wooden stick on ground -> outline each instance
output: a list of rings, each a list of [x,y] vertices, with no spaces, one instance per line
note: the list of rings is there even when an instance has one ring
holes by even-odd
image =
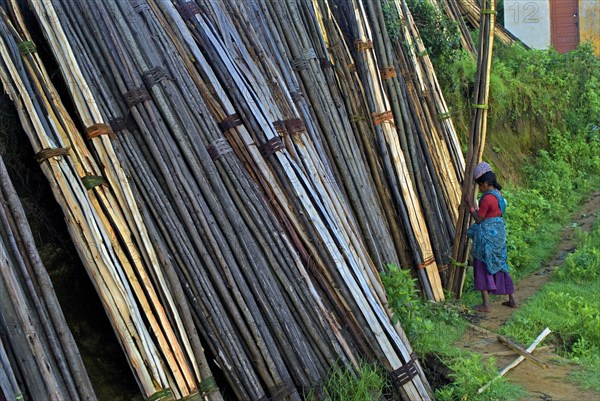
[[[503,336],[499,335],[497,337],[500,342],[504,344],[509,348],[520,354],[520,355],[534,363],[539,366],[545,369],[548,369],[548,365],[542,361],[532,355],[526,350],[520,346],[516,344],[509,339]]]
[[[496,335],[499,341],[504,344],[508,346],[511,350],[520,354],[529,359],[533,362],[544,368],[548,368],[547,364],[534,357],[527,351],[507,338],[503,336],[486,329],[473,324],[469,324],[469,326],[472,330],[477,331],[484,334],[489,336]],[[499,355],[499,353],[495,352],[494,355]],[[507,356],[509,351],[507,351]]]
[[[498,373],[497,376],[485,385],[478,389],[478,393],[480,394],[488,388],[494,381],[503,376],[510,370],[516,366],[526,358],[524,356],[520,356]],[[526,352],[531,353],[537,346],[551,331],[549,328],[545,328],[543,332],[539,335],[527,349]]]

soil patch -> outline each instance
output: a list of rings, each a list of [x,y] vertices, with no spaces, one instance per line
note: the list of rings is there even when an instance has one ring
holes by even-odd
[[[532,354],[549,365],[549,369],[543,369],[526,359],[504,376],[510,381],[520,385],[527,391],[528,395],[521,400],[574,401],[600,400],[600,394],[596,392],[579,388],[576,384],[570,382],[567,377],[578,369],[577,365],[569,364],[562,358],[554,353],[552,347],[545,346],[543,342]],[[505,296],[491,298],[492,309],[490,313],[477,313],[477,326],[470,327],[457,345],[471,351],[478,352],[486,358],[495,357],[496,365],[499,371],[520,356],[501,343],[495,333],[511,316],[517,310],[500,304],[506,300]],[[562,233],[560,243],[555,257],[545,266],[517,283],[515,295],[520,304],[524,303],[548,282],[556,268],[562,265],[567,255],[575,250],[573,235],[577,229],[589,232],[597,219],[600,208],[600,191],[596,191],[590,198],[583,207],[572,217],[572,221]]]

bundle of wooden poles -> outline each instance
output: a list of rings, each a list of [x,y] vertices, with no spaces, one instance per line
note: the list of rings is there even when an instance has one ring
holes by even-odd
[[[0,399],[7,400],[32,399],[67,400],[97,400],[71,332],[68,327],[48,274],[41,260],[22,206],[3,162],[0,157]]]
[[[193,336],[186,332],[172,295],[177,293],[165,285],[161,266],[157,260],[150,241],[144,238],[145,229],[134,201],[127,203],[128,182],[117,163],[99,165],[88,149],[83,137],[63,106],[24,25],[18,9],[12,8],[11,13],[16,24],[12,24],[3,9],[1,22],[2,36],[0,47],[3,57],[1,78],[5,89],[15,104],[24,130],[27,135],[42,169],[51,184],[54,194],[64,213],[71,236],[125,351],[143,393],[147,396],[167,393],[177,397],[188,396],[197,393],[200,374],[195,357],[202,347],[192,347]],[[88,138],[92,139],[101,128],[98,124],[90,124],[87,130]],[[110,151],[110,141],[105,148],[95,147],[98,154],[103,150]],[[147,259],[157,263],[146,264]]]
[[[427,59],[416,60],[427,56],[407,8],[399,2],[389,3],[395,7],[402,35],[392,41],[383,24],[381,5],[375,2],[357,2],[357,7],[345,9],[339,6],[335,8],[341,15],[337,19],[348,23],[343,29],[344,36],[361,37],[354,42],[355,56],[361,81],[372,83],[369,92],[374,93],[373,103],[382,102],[378,111],[372,114],[375,123],[377,117],[385,115],[387,120],[375,127],[376,132],[383,132],[378,151],[382,165],[387,166],[386,177],[395,205],[401,216],[406,212],[408,216],[406,229],[413,261],[417,261],[418,271],[427,273],[434,299],[438,300],[443,298],[440,288],[438,269],[443,270],[448,262],[450,242],[454,232],[455,209],[458,204],[459,183],[456,171],[462,170],[464,164],[449,115],[431,66]],[[359,16],[351,20],[352,15]]]
[[[31,2],[32,11],[63,78],[75,109],[67,113],[31,40],[25,20],[15,4],[4,14],[2,82],[19,110],[22,123],[67,220],[69,231],[109,316],[144,396],[164,399],[221,398],[211,371],[219,370],[238,400],[301,399],[302,393],[318,385],[334,365],[356,366],[361,358],[386,367],[402,399],[431,400],[430,389],[401,327],[392,323],[379,273],[389,262],[414,271],[424,295],[433,300],[444,299],[441,271],[448,264],[455,228],[464,163],[454,127],[430,63],[405,3],[393,1],[402,29],[400,38],[389,38],[379,2],[357,1],[334,4],[327,1],[268,2],[136,0],[101,2],[75,1]]]
[[[455,262],[449,270],[447,288],[457,297],[461,296],[464,284],[469,245],[465,235],[471,220],[466,200],[467,196],[474,197],[475,191],[474,170],[476,165],[482,160],[487,133],[487,118],[489,105],[490,77],[494,41],[496,10],[495,0],[483,0],[480,12],[480,27],[477,69],[472,107],[472,119],[469,134],[469,141],[466,159],[467,166],[462,186],[463,197],[459,211],[459,217],[456,227],[456,236],[453,247],[452,256]]]

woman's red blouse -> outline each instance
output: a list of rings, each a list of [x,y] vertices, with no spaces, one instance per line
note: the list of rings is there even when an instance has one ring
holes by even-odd
[[[501,217],[502,215],[497,198],[493,194],[488,194],[483,196],[479,203],[478,216],[484,218]]]

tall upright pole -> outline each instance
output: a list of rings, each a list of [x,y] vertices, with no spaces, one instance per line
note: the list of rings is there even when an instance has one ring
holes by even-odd
[[[470,219],[465,198],[468,194],[472,194],[474,189],[474,181],[473,174],[475,165],[481,161],[485,145],[487,129],[487,121],[489,102],[489,88],[495,25],[495,0],[483,0],[481,9],[477,73],[472,108],[472,122],[469,135],[469,142],[466,160],[466,169],[462,186],[463,195],[459,209],[459,214],[452,254],[453,263],[449,270],[449,275],[446,288],[458,298],[462,296],[468,253],[466,233]]]

